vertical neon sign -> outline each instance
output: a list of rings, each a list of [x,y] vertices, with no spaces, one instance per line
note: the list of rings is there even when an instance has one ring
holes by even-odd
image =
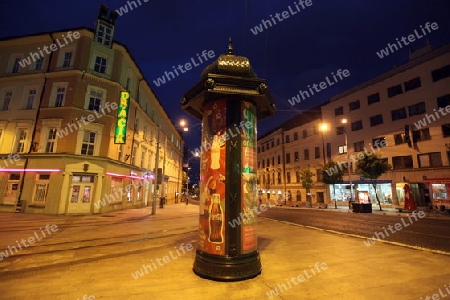
[[[125,144],[126,142],[126,132],[128,119],[128,115],[130,100],[130,96],[129,92],[120,92],[120,96],[119,101],[117,118],[115,130],[114,141],[115,144]]]

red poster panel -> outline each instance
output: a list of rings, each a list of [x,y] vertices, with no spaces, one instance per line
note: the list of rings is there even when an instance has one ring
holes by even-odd
[[[242,167],[241,172],[241,197],[242,201],[241,212],[244,217],[242,221],[242,253],[248,253],[257,250],[257,237],[256,233],[257,215],[257,188],[256,163],[257,159],[255,150],[256,146],[256,112],[253,104],[244,101],[243,104],[241,118],[242,116],[243,124],[241,133],[242,149],[241,163]]]
[[[223,137],[226,130],[226,100],[220,100],[204,104],[204,109],[202,143],[201,151],[200,182],[200,195],[199,250],[216,255],[225,255],[225,173],[226,151],[226,141]]]

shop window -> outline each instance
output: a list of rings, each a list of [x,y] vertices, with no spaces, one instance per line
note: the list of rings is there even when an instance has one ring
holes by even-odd
[[[427,153],[418,155],[418,157],[419,167],[439,167],[443,166],[440,152],[435,152],[431,153]]]

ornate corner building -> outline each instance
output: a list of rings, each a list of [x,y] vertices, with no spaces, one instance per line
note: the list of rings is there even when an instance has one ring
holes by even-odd
[[[168,202],[174,202],[176,193],[181,192],[182,165],[184,142],[179,132],[169,117],[126,47],[113,40],[115,15],[102,7],[94,29],[77,28],[28,36],[7,38],[0,41],[0,211],[55,214],[89,214],[147,206],[157,197],[165,196]]]

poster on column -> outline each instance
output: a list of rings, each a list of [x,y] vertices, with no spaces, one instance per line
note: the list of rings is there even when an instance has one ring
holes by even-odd
[[[256,232],[257,214],[256,210],[257,206],[257,187],[256,164],[256,127],[255,106],[249,102],[243,101],[241,118],[243,123],[241,134],[242,148],[241,161],[242,161],[241,180],[241,206],[242,204],[241,211],[244,216],[242,230],[242,252],[247,253],[252,252],[257,250],[257,237]]]
[[[216,255],[225,255],[225,173],[226,151],[226,140],[222,137],[226,131],[226,99],[207,103],[204,106],[203,128],[201,152],[201,158],[200,199],[199,210],[200,208],[199,233],[199,250]]]

